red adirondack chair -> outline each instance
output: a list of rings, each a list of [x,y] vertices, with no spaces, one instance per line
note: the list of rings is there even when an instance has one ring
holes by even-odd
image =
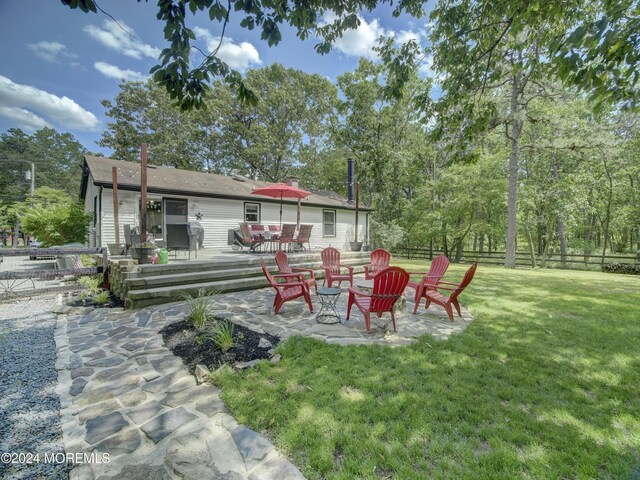
[[[419,305],[420,300],[425,290],[433,290],[445,273],[449,265],[449,260],[445,255],[435,256],[432,262],[429,271],[425,274],[419,282],[415,282],[409,281],[407,286],[415,289],[416,290],[414,299],[415,305],[413,313],[415,314]],[[419,273],[417,272],[409,272],[412,274]]]
[[[402,295],[406,286],[410,276],[406,271],[399,267],[388,267],[379,273],[374,279],[373,291],[369,294],[363,292],[357,289],[349,288],[349,293],[348,306],[346,320],[349,320],[351,309],[354,304],[364,315],[367,332],[370,333],[370,313],[377,313],[379,318],[385,312],[390,312],[392,319],[394,330],[396,332],[396,326],[395,317],[393,309],[396,302]]]
[[[435,288],[435,290],[425,290],[422,295],[426,299],[425,306],[426,310],[432,302],[443,307],[446,311],[451,322],[453,322],[453,316],[452,305],[454,306],[459,316],[461,317],[461,313],[460,306],[458,302],[458,297],[467,286],[469,285],[473,278],[478,264],[474,262],[464,275],[462,282],[458,284],[454,283],[441,281]],[[451,291],[452,293],[447,297],[438,292],[438,290],[442,290]],[[444,285],[449,285],[449,287],[442,286]]]
[[[304,296],[305,300],[310,308],[310,312],[313,312],[313,307],[307,284],[299,278],[301,274],[283,274],[271,275],[268,271],[267,266],[263,258],[260,258],[263,272],[269,283],[276,291],[276,295],[274,301],[274,314],[278,313],[282,305],[286,302]],[[276,280],[281,277],[287,281],[280,283]]]
[[[325,271],[325,281],[331,289],[333,281],[337,281],[340,286],[342,281],[349,281],[351,287],[353,284],[353,267],[340,264],[340,252],[336,249],[332,247],[327,247],[321,251],[322,264],[321,266]],[[343,269],[347,269],[347,273],[343,273]]]
[[[275,255],[275,260],[279,270],[281,274],[293,274],[298,273],[300,279],[301,279],[306,283],[309,290],[313,286],[317,293],[317,283],[315,278],[313,269],[301,268],[294,268],[290,267],[288,262],[288,258],[285,252],[281,250],[278,250]],[[305,277],[305,274],[309,275],[309,278]]]
[[[366,280],[372,279],[380,272],[386,268],[389,267],[391,259],[391,253],[381,247],[371,252],[370,259],[370,264],[364,266],[365,276]]]

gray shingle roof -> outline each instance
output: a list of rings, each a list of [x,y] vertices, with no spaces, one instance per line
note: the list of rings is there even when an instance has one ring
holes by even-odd
[[[149,166],[147,174],[148,191],[154,193],[178,194],[214,198],[219,197],[262,202],[275,200],[268,197],[251,194],[252,189],[270,185],[269,182],[258,181],[245,178],[220,175],[165,167]],[[117,167],[118,175],[117,180],[119,189],[128,190],[140,190],[140,164],[100,157],[86,155],[84,159],[96,185],[112,188],[112,167]],[[330,192],[314,193],[302,201],[302,204],[334,208],[348,209],[353,210],[356,206],[348,203],[346,198]],[[294,199],[283,199],[283,203],[297,203]],[[361,205],[361,209],[366,211],[371,209]],[[86,185],[83,185],[82,192],[86,192]],[[83,182],[87,181],[85,174]],[[305,189],[301,184],[300,188]]]

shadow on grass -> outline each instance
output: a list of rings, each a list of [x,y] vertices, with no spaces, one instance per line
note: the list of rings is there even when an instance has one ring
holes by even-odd
[[[640,343],[640,279],[586,272],[509,271],[483,268],[461,300],[477,318],[465,332],[441,342],[426,336],[409,347],[339,347],[306,338],[291,338],[280,347],[283,358],[279,365],[265,364],[250,372],[220,377],[224,400],[240,420],[259,430],[267,428],[280,448],[289,454],[308,478],[630,478],[640,470],[640,403],[636,393],[640,378],[638,350]],[[459,279],[464,268],[452,268],[451,280]],[[611,294],[612,288],[624,294]]]

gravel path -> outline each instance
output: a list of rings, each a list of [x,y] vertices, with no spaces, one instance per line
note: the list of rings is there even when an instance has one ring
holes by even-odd
[[[69,469],[66,464],[45,461],[45,454],[63,454],[64,450],[59,416],[60,404],[55,388],[57,383],[56,358],[56,349],[53,335],[56,319],[51,310],[55,302],[55,296],[27,298],[0,303],[0,453],[11,453],[40,454],[39,462],[34,458],[31,464],[20,462],[6,464],[6,458],[0,458],[0,479],[32,479],[36,478],[67,479]]]

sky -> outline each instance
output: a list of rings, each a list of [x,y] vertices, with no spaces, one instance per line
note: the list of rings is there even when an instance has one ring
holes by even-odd
[[[19,128],[30,134],[45,126],[55,128],[59,133],[69,132],[90,151],[110,156],[112,150],[96,145],[109,123],[102,100],[113,101],[118,93],[121,80],[137,80],[146,78],[150,69],[155,65],[160,51],[167,46],[163,36],[163,23],[156,20],[157,7],[154,0],[138,2],[131,0],[102,0],[97,3],[117,21],[102,13],[88,13],[70,9],[57,0],[0,0],[0,43],[5,46],[0,56],[0,134],[11,128]],[[424,43],[428,18],[416,19],[406,16],[393,18],[389,7],[381,7],[373,11],[360,13],[361,25],[357,30],[347,32],[335,45],[333,51],[326,55],[318,55],[313,48],[317,39],[300,41],[288,26],[281,27],[283,39],[277,47],[269,47],[260,37],[260,30],[249,31],[239,26],[239,15],[232,16],[220,50],[220,57],[240,72],[277,63],[309,73],[322,74],[334,82],[340,74],[354,69],[360,57],[376,58],[372,49],[379,35],[392,35],[400,41],[415,38]],[[198,36],[197,46],[209,52],[219,41],[220,25],[211,22],[206,14],[195,16],[188,13],[187,24]]]

